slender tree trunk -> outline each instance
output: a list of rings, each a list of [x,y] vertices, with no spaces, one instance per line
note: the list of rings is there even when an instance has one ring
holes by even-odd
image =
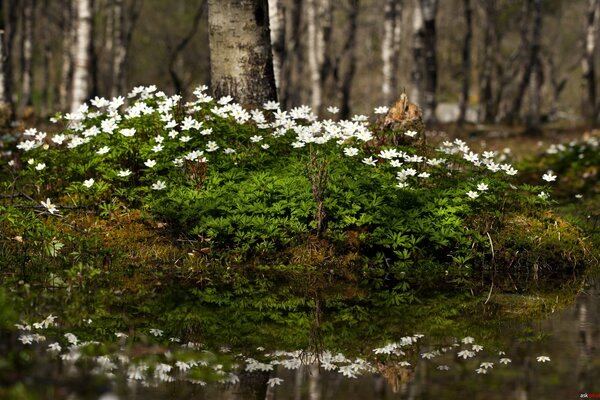
[[[415,0],[413,20],[413,57],[412,84],[413,86],[411,100],[423,108],[423,118],[425,122],[433,122],[435,117],[437,79],[436,35],[436,28],[437,0]]]
[[[582,107],[584,116],[586,117],[590,124],[594,125],[598,122],[596,115],[598,111],[596,87],[595,64],[596,44],[598,33],[598,27],[600,16],[600,0],[589,0],[585,21],[585,28],[584,51],[581,63],[583,82],[583,90],[584,94]]]
[[[471,46],[473,33],[472,26],[472,5],[471,0],[463,0],[463,9],[465,21],[465,33],[463,41],[462,56],[462,87],[459,105],[458,125],[463,125],[466,119],[468,103],[469,103],[470,78],[471,64]]]
[[[489,123],[493,122],[494,118],[494,105],[492,87],[492,76],[494,52],[494,43],[496,35],[495,28],[496,9],[493,1],[482,0],[484,16],[484,33],[482,47],[483,56],[480,70],[479,83],[479,113],[478,118],[480,122]]]
[[[51,89],[53,80],[51,75],[53,57],[52,56],[51,39],[49,35],[43,35],[42,41],[43,43],[43,58],[44,62],[43,69],[43,76],[41,110],[42,115],[46,116],[52,108],[51,100],[52,101]],[[49,32],[51,23],[48,15],[43,12],[41,20],[42,31]],[[48,10],[50,5],[48,0],[43,0],[43,10]]]
[[[22,44],[21,57],[22,55],[22,78],[21,101],[21,105],[24,107],[32,107],[33,73],[33,30],[35,14],[35,0],[23,0],[23,21]]]
[[[112,71],[111,96],[116,96],[124,93],[127,87],[127,72],[126,65],[129,54],[129,49],[132,37],[143,6],[143,0],[133,0],[127,10],[124,6],[124,0],[114,0],[113,7],[113,24],[114,29],[113,42],[114,53]]]
[[[10,61],[7,60],[5,42],[6,31],[5,26],[5,13],[4,2],[0,2],[0,120],[0,127],[6,126],[10,117],[10,105],[11,101],[6,86],[6,82],[8,78],[6,72],[6,63]]]
[[[256,108],[262,106],[263,102],[276,100],[277,96],[273,72],[272,56],[269,32],[268,7],[267,0],[208,0],[209,42],[211,57],[211,83],[213,94],[217,97],[229,95],[244,106],[248,108]]]
[[[92,40],[92,0],[76,0],[76,17],[75,21],[76,31],[76,39],[75,44],[73,80],[71,107],[71,112],[76,112],[80,105],[86,101],[89,95],[90,61],[90,52]]]
[[[14,84],[13,61],[13,57],[14,43],[16,35],[17,13],[17,0],[9,0],[5,3],[6,7],[6,14],[8,18],[6,21],[3,20],[3,25],[5,33],[5,40],[3,44],[3,59],[4,75],[5,77],[3,89],[5,98],[9,107],[9,115],[11,120],[14,119],[15,108],[14,97]],[[4,26],[5,21],[9,22]]]
[[[331,0],[308,0],[307,20],[308,26],[308,44],[307,48],[308,56],[308,64],[310,72],[311,100],[311,106],[314,113],[318,115],[322,106],[323,88],[326,79],[329,74],[331,67],[331,62],[329,56],[330,39],[332,26],[332,5]]]
[[[74,24],[73,22],[75,18],[72,0],[64,0],[62,20],[62,61],[60,82],[59,91],[59,105],[61,110],[67,110],[69,103],[72,84],[73,72],[73,56],[75,39]]]
[[[302,21],[303,1],[292,1],[290,8],[289,16],[290,18],[289,29],[286,29],[286,59],[283,64],[284,78],[282,78],[283,87],[280,93],[283,92],[282,96],[280,100],[284,108],[289,109],[301,103],[300,90],[293,85],[298,76],[303,76],[303,68],[305,63],[304,54],[300,45],[300,41]]]
[[[317,23],[317,12],[318,0],[308,0],[307,14],[308,32],[308,43],[307,47],[308,57],[308,63],[310,74],[311,99],[310,103],[314,113],[318,115],[322,102],[322,95],[321,80],[319,58],[319,45],[318,41],[319,39]]]
[[[383,72],[382,86],[383,104],[389,105],[396,99],[399,51],[401,32],[401,10],[402,0],[386,0],[385,4],[384,15],[382,46],[382,56]]]
[[[521,108],[523,97],[531,79],[532,74],[539,59],[541,32],[541,0],[527,0],[526,5],[528,15],[530,15],[531,25],[531,31],[529,41],[529,50],[522,69],[521,79],[518,85],[512,105],[507,116],[508,122],[514,122],[519,115]]]
[[[425,73],[424,69],[425,65],[425,41],[424,24],[420,0],[413,0],[413,13],[412,20],[413,24],[412,41],[412,53],[413,59],[411,73],[411,91],[410,98],[412,102],[423,108],[424,102],[424,89]]]
[[[275,82],[280,102],[281,102],[283,93],[283,64],[286,57],[285,34],[285,9],[281,0],[269,0],[269,12],[270,34],[273,57],[273,66]]]
[[[356,70],[356,47],[357,23],[359,8],[359,0],[350,0],[349,5],[348,26],[347,33],[348,37],[341,55],[341,59],[345,59],[347,63],[346,69],[339,86],[339,90],[341,97],[340,118],[345,119],[349,118],[350,114],[350,104],[352,84]]]

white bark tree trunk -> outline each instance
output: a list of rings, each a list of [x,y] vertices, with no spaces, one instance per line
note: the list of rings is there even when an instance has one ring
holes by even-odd
[[[74,26],[74,17],[73,2],[70,0],[64,0],[62,20],[62,61],[60,81],[59,92],[59,106],[62,111],[67,110],[69,105],[70,93],[72,85],[73,63],[73,57],[75,37]]]
[[[471,63],[471,45],[473,33],[472,26],[472,5],[471,0],[463,0],[463,9],[465,20],[465,33],[463,42],[462,57],[462,88],[459,103],[459,109],[458,124],[461,125],[465,122],[469,100]]]
[[[310,74],[311,100],[311,107],[314,113],[318,115],[322,105],[322,99],[323,95],[322,88],[328,69],[326,62],[328,43],[330,37],[332,22],[332,5],[331,0],[309,0],[307,7],[308,41],[307,49],[308,55],[308,62]]]
[[[22,50],[22,78],[21,101],[22,106],[32,106],[33,70],[33,29],[35,9],[35,0],[25,0],[23,6],[23,17]]]
[[[582,69],[583,87],[584,96],[583,97],[583,113],[592,124],[596,124],[596,112],[598,112],[596,86],[595,65],[596,43],[598,32],[598,27],[600,16],[600,0],[589,0],[585,21],[585,28],[584,51],[581,64]]]
[[[275,82],[278,93],[278,97],[281,101],[283,90],[282,74],[284,59],[285,61],[285,11],[284,6],[281,0],[268,0],[269,6],[269,16],[270,34],[273,57],[273,67]]]
[[[73,83],[71,105],[71,112],[75,112],[79,107],[83,103],[87,100],[89,89],[90,50],[92,29],[91,31],[92,15],[92,0],[76,0],[76,16],[75,21],[76,37],[74,49],[74,60]]]
[[[424,58],[424,49],[425,45],[424,38],[424,23],[420,1],[421,0],[413,0],[413,13],[412,20],[413,24],[412,41],[412,45],[413,63],[411,73],[411,85],[410,100],[421,107],[424,105],[424,78],[425,80],[424,67],[425,63]]]
[[[124,23],[123,0],[114,0],[113,5],[113,21],[112,44],[114,53],[113,57],[112,74],[111,96],[115,97],[121,94],[125,90],[124,77],[124,63],[126,55],[126,49],[124,41],[125,36],[124,29]]]
[[[397,98],[397,81],[401,31],[401,0],[386,0],[384,12],[383,34],[382,41],[382,61],[383,65],[382,72],[383,77],[382,82],[382,88],[383,104],[389,105]]]
[[[245,107],[252,108],[260,107],[265,102],[277,99],[273,70],[273,66],[269,32],[268,7],[267,0],[208,0],[209,42],[211,58],[211,83],[213,94],[217,97],[229,95]]]

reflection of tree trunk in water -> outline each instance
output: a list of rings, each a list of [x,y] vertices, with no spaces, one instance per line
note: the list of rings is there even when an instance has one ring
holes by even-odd
[[[238,376],[240,380],[237,384],[231,386],[223,391],[223,398],[230,400],[264,400],[267,392],[267,383],[270,375],[270,371],[261,371],[251,372],[243,371]]]
[[[375,376],[374,379],[374,385],[375,399],[381,400],[385,399],[386,387],[387,384],[385,379],[381,376]]]
[[[595,345],[595,337],[593,327],[597,326],[596,321],[590,320],[590,316],[598,315],[598,283],[588,289],[587,294],[578,298],[575,311],[578,324],[578,343],[579,353],[577,359],[576,373],[577,373],[578,390],[581,391],[589,390],[589,383],[588,376],[590,368],[590,357]]]
[[[309,366],[309,375],[308,379],[309,389],[309,400],[321,400],[322,386],[321,374],[320,369],[318,363],[314,363]]]
[[[426,385],[427,379],[427,367],[426,363],[420,360],[417,363],[415,367],[413,380],[411,382],[408,387],[408,393],[407,400],[413,400],[420,399],[423,389]]]
[[[516,400],[529,400],[529,393],[531,390],[531,384],[533,380],[533,371],[536,367],[532,365],[532,363],[530,356],[525,356],[523,363],[523,368],[524,374],[520,378],[515,389],[513,397]]]
[[[323,396],[325,400],[334,400],[340,386],[344,378],[341,374],[336,374],[334,378],[330,379],[327,386],[325,395]]]
[[[294,400],[301,400],[302,398],[302,389],[304,377],[304,368],[305,367],[301,366],[296,369],[296,371],[294,385]]]

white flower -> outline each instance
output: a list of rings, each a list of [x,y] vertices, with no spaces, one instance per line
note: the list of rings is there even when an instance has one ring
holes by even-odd
[[[280,385],[283,381],[283,379],[275,377],[276,378],[270,378],[267,383],[268,386],[273,387],[277,385]]]
[[[549,194],[543,191],[538,194],[539,199],[540,198],[543,199],[547,199],[549,196]]]
[[[50,343],[52,344],[48,345],[49,350],[53,352],[59,352],[63,349],[62,348],[59,343],[55,342],[56,343]]]
[[[279,110],[280,106],[278,102],[273,101],[269,101],[263,104],[263,108],[266,110]]]
[[[376,114],[386,114],[389,110],[390,109],[386,106],[375,107],[374,112]]]
[[[397,168],[402,166],[403,164],[402,162],[396,159],[394,159],[390,161],[390,165]]]
[[[152,185],[152,189],[155,190],[161,190],[165,188],[166,188],[166,184],[164,181],[158,180],[157,182]],[[151,331],[152,333],[152,330]]]
[[[263,138],[263,137],[259,135],[255,135],[255,136],[250,137],[251,142],[255,142],[253,143],[259,142],[264,139]]]
[[[399,155],[398,151],[395,149],[384,149],[386,150],[381,150],[378,156],[381,158],[388,159],[392,159],[398,157]]]
[[[118,176],[121,177],[126,177],[130,175],[131,175],[131,171],[128,169],[126,170],[122,170],[118,172]]]
[[[474,191],[470,191],[466,193],[467,196],[472,199],[477,199],[475,198],[479,197],[479,193],[478,193]]]
[[[481,191],[485,191],[489,189],[488,185],[487,184],[482,182],[477,185],[477,190]]]
[[[502,364],[506,364],[511,363],[511,360],[508,358],[502,358],[498,361]]]
[[[351,157],[356,155],[360,152],[359,151],[358,149],[353,147],[348,147],[350,148],[346,148],[343,150],[345,155]]]
[[[39,171],[43,170],[46,166],[46,164],[44,163],[38,163],[35,167],[35,169]]]
[[[100,148],[96,153],[100,155],[102,155],[108,153],[110,150],[111,149],[107,146],[103,146],[105,147]]]
[[[121,129],[120,132],[123,136],[127,137],[131,137],[135,135],[136,131],[135,128],[124,128],[126,129]]]
[[[482,367],[479,368],[475,370],[478,374],[487,374],[488,372],[488,370],[484,368],[480,368]]]
[[[164,147],[163,146],[162,144],[158,144],[152,147],[152,151],[156,153],[162,151]]]
[[[422,178],[426,178],[430,177],[430,173],[426,172],[423,172],[419,174],[418,173],[417,177]]]
[[[219,149],[219,147],[216,142],[212,141],[209,141],[207,144],[206,151],[210,152],[215,151],[218,149]]]
[[[546,356],[539,356],[536,358],[538,362],[547,362],[551,361],[550,357]]]
[[[41,203],[47,210],[49,212],[52,214],[54,214],[58,212],[58,208],[53,204],[52,204],[50,199],[48,197],[46,201],[47,202],[41,201]]]
[[[153,328],[149,329],[149,330],[151,334],[157,337],[162,336],[164,332],[162,332],[164,331],[159,329]]]
[[[419,133],[413,130],[409,130],[405,132],[404,131],[404,135],[411,137],[411,138],[416,136]]]
[[[362,162],[366,164],[371,166],[375,166],[377,161],[378,160],[373,159],[373,157],[371,156],[367,158],[363,158]]]
[[[181,136],[179,140],[184,143],[189,142],[187,141],[191,140],[191,137],[190,136]]]
[[[483,350],[483,346],[479,345],[476,345],[476,344],[472,346],[473,351],[478,352],[479,352]]]
[[[493,368],[493,363],[491,362],[484,362],[480,364],[480,368],[484,368],[488,369],[489,368]]]
[[[327,111],[332,114],[337,114],[339,112],[339,108],[334,106],[329,106],[328,108],[327,106]]]
[[[542,176],[542,179],[548,182],[551,182],[556,180],[557,176],[555,175],[554,175],[553,171],[549,170],[547,173]]]
[[[156,165],[156,161],[155,160],[147,159],[144,163],[148,168],[152,168]]]
[[[261,145],[261,148],[265,149],[265,150],[270,148],[270,145],[266,144],[262,144],[264,145]]]
[[[474,356],[476,354],[472,351],[468,350],[463,350],[458,353],[458,357],[462,357],[464,359],[470,358]]]
[[[432,352],[425,352],[427,353],[423,353],[422,352],[421,357],[425,359],[430,359],[435,357],[435,354]]]
[[[88,188],[92,187],[95,182],[96,181],[92,178],[88,179],[83,182],[83,186],[87,187]]]
[[[231,154],[236,153],[236,150],[231,148],[227,148],[222,151],[226,154]]]

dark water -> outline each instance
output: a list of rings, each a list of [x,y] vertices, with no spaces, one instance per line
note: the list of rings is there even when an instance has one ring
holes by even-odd
[[[379,344],[378,355],[372,346],[348,350],[344,355],[319,349],[320,368],[311,352],[274,353],[275,348],[258,348],[249,355],[223,349],[208,352],[199,345],[185,354],[179,354],[180,344],[167,347],[153,344],[149,338],[144,348],[102,350],[102,359],[94,349],[101,348],[103,344],[91,344],[70,352],[64,343],[60,352],[49,351],[47,346],[55,340],[49,337],[36,343],[23,344],[23,335],[30,335],[36,330],[24,331],[2,338],[0,365],[0,397],[11,399],[233,399],[452,399],[573,399],[600,394],[600,283],[594,282],[569,307],[553,313],[545,319],[516,325],[499,323],[496,330],[465,332],[460,338],[424,332],[422,337],[396,337]],[[200,367],[177,364],[177,359],[200,362]],[[194,375],[189,373],[197,367],[205,371]],[[484,317],[473,314],[473,321]],[[550,361],[544,362],[538,357],[548,357]],[[140,360],[148,367],[141,367]],[[393,349],[397,354],[388,354]]]

